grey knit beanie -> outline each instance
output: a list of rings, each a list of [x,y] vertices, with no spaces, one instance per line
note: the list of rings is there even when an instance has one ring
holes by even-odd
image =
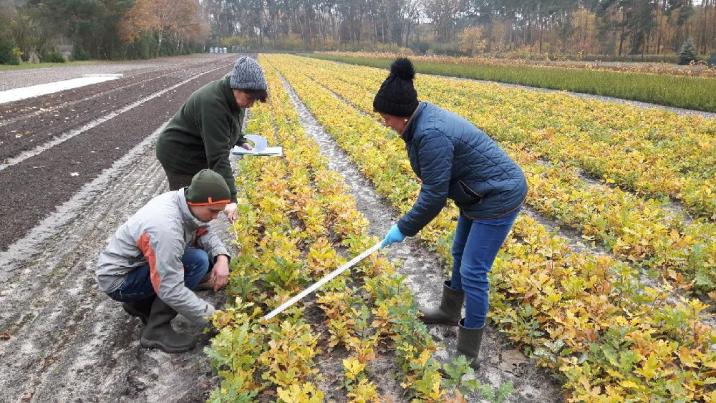
[[[258,63],[253,59],[246,56],[241,56],[235,63],[230,78],[230,84],[231,88],[236,89],[261,90],[267,90],[267,85],[262,70]]]

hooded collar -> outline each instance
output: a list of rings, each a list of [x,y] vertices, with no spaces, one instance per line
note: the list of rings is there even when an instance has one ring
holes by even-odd
[[[415,124],[419,116],[428,104],[425,102],[420,102],[418,106],[409,119],[407,123],[405,128],[402,133],[401,136],[406,143],[410,142],[414,134]]]
[[[176,191],[178,200],[179,207],[184,225],[188,226],[193,229],[204,226],[207,226],[208,224],[197,219],[191,212],[187,203],[185,192],[186,188],[182,188]]]
[[[225,96],[228,105],[232,113],[239,113],[241,109],[237,103],[234,95],[233,90],[230,85],[230,76],[226,76],[221,83],[221,89]]]

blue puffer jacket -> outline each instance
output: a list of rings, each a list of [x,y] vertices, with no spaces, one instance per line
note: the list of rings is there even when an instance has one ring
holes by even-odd
[[[490,137],[463,118],[429,103],[421,102],[403,133],[412,169],[422,182],[420,193],[412,209],[399,220],[398,227],[402,233],[408,236],[414,236],[438,214],[445,205],[448,198],[454,200],[463,215],[472,219],[484,219],[497,218],[512,212],[523,204],[527,194],[527,184],[524,174],[520,168]]]

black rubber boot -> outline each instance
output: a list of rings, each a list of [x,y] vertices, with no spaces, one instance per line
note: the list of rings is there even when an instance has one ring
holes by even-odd
[[[171,321],[177,314],[175,310],[170,307],[157,297],[152,304],[151,311],[148,321],[141,334],[140,343],[144,348],[158,348],[168,353],[178,353],[190,350],[194,347],[196,341],[194,337],[189,335],[175,332],[171,326]]]
[[[133,302],[126,302],[121,304],[126,313],[132,316],[138,317],[142,322],[145,326],[150,315],[151,309],[152,304],[155,298],[153,297],[147,299]]]
[[[478,328],[464,328],[464,319],[461,319],[459,322],[457,351],[468,359],[471,367],[475,370],[479,370],[480,364],[478,358],[482,337],[485,326]]]
[[[450,288],[450,281],[444,281],[442,299],[439,307],[426,310],[421,310],[421,319],[424,324],[434,324],[457,325],[461,317],[461,312],[464,301],[464,292]]]

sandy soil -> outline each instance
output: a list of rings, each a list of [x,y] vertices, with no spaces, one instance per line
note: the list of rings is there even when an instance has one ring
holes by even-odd
[[[172,116],[190,94],[208,81],[222,77],[230,68],[231,58],[186,64],[181,64],[136,77],[130,77],[55,94],[35,101],[27,100],[0,105],[0,115],[13,117],[0,125],[0,188],[5,190],[0,201],[0,220],[6,228],[0,235],[0,250],[7,248],[9,244],[35,225],[52,210],[78,191],[80,187],[105,169]]]
[[[7,164],[0,172],[2,195],[0,219],[5,230],[0,237],[0,281],[3,285],[0,294],[0,401],[158,401],[162,400],[203,401],[217,381],[202,350],[208,339],[181,317],[173,324],[201,336],[201,344],[190,353],[175,356],[141,348],[138,343],[139,321],[126,315],[118,304],[97,290],[91,270],[98,254],[116,227],[153,196],[168,190],[163,171],[156,160],[153,146],[158,128],[166,122],[190,93],[207,82],[220,77],[228,71],[236,55],[222,58],[192,58],[192,62],[162,63],[121,83],[115,81],[66,92],[54,97],[45,97],[39,104],[54,111],[61,121],[72,121],[60,130],[54,130],[55,124],[35,125],[34,119],[52,119],[44,112],[37,113],[27,101],[2,106],[3,111],[28,108],[27,118],[11,111],[12,122],[2,121],[0,139],[13,146],[13,150],[34,149],[35,144],[16,141],[11,128],[29,127],[36,144],[46,143],[60,131],[77,130],[99,116],[116,112],[103,122],[19,162]],[[175,85],[174,89],[127,110],[118,110]],[[223,297],[203,292],[203,296],[218,303]],[[71,115],[76,105],[83,105],[81,113]]]
[[[194,54],[186,56],[166,57],[154,59],[117,62],[106,62],[98,61],[85,64],[75,65],[71,64],[54,67],[16,70],[0,72],[0,91],[21,87],[47,83],[81,77],[88,74],[122,74],[129,76],[144,72],[154,71],[160,68],[172,68],[179,64],[190,64],[199,61],[208,62],[214,60],[226,59],[227,55],[217,54]]]

